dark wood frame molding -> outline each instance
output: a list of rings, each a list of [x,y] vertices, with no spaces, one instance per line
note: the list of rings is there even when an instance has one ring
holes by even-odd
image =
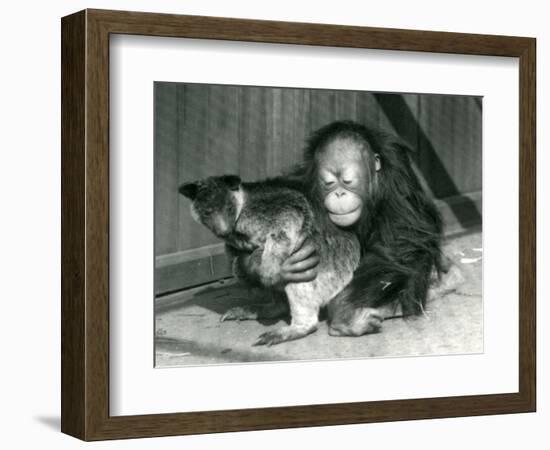
[[[98,10],[87,10],[62,18],[62,370],[62,432],[87,440],[192,434],[450,417],[525,412],[536,410],[536,284],[536,219],[535,98],[536,40],[532,38],[297,23]],[[109,416],[109,75],[109,34],[126,34],[309,45],[496,56],[519,57],[520,77],[520,133],[519,150],[520,166],[519,353],[519,393],[299,406],[254,409],[128,416]]]

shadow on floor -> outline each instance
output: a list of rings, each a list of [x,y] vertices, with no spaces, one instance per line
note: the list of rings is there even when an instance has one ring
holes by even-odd
[[[60,431],[61,429],[61,420],[60,416],[38,416],[34,417],[34,419],[46,427],[51,429],[55,431]]]
[[[276,361],[282,359],[274,352],[269,355],[257,355],[250,351],[235,349],[229,346],[223,348],[218,345],[211,343],[165,337],[157,337],[155,341],[156,346],[155,348],[157,357],[167,356],[172,358],[183,357],[189,355],[196,357],[216,357],[220,363],[227,362],[251,362]]]
[[[483,349],[481,278],[482,273],[481,232],[452,238],[446,247],[446,252],[459,261],[465,261],[461,267],[466,279],[461,291],[435,300],[428,304],[427,316],[411,320],[396,319],[384,321],[381,333],[359,337],[329,337],[326,322],[321,322],[316,332],[304,338],[270,347],[257,347],[251,346],[261,333],[287,324],[282,320],[273,320],[268,322],[248,321],[232,321],[220,322],[220,316],[232,307],[244,305],[251,302],[249,292],[237,284],[229,284],[189,295],[173,296],[168,305],[161,301],[156,309],[156,367],[209,364],[220,364],[250,362],[333,359],[342,358],[389,357],[481,353]]]

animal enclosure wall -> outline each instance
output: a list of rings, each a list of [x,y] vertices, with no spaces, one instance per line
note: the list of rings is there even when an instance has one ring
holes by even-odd
[[[155,292],[161,294],[207,283],[230,275],[230,268],[221,243],[207,229],[193,221],[189,211],[189,202],[177,192],[181,183],[209,176],[233,173],[248,181],[279,175],[300,161],[305,140],[311,132],[334,120],[352,120],[398,134],[415,149],[414,159],[417,171],[426,189],[437,199],[449,230],[461,230],[481,222],[482,154],[482,99],[478,97],[417,94],[393,94],[347,91],[208,85],[155,82]]]

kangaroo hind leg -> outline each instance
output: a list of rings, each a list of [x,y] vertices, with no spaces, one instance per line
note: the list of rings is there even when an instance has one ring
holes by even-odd
[[[265,345],[269,346],[288,341],[299,339],[313,333],[318,328],[319,303],[312,298],[312,294],[311,283],[291,283],[285,287],[288,298],[291,316],[291,324],[277,329],[266,332],[259,336],[254,345]]]

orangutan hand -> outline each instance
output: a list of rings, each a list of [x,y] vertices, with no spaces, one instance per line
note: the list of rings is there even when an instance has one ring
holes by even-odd
[[[303,236],[297,241],[296,249],[292,255],[285,260],[281,268],[281,276],[284,282],[303,282],[312,281],[317,275],[320,259],[312,242]]]

